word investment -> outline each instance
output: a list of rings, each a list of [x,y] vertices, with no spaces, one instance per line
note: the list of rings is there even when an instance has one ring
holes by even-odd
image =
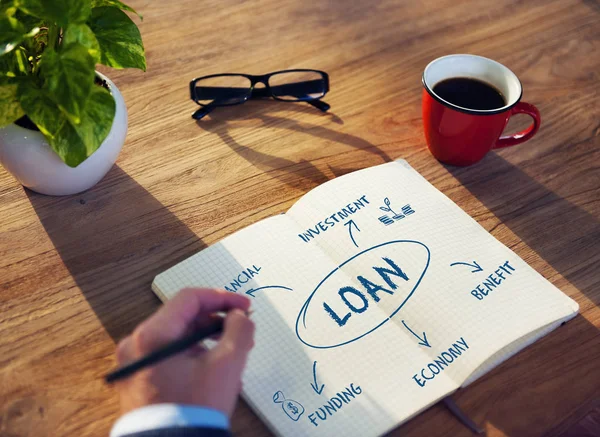
[[[366,194],[361,197],[353,202],[348,204],[344,207],[323,220],[318,222],[314,227],[307,229],[307,231],[297,235],[305,242],[309,242],[312,239],[331,228],[337,223],[343,222],[348,216],[355,213],[370,203],[366,198]]]

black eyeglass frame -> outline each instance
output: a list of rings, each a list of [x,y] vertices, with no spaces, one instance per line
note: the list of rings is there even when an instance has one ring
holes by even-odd
[[[232,106],[242,104],[253,98],[261,98],[270,97],[276,100],[292,103],[297,102],[306,102],[325,112],[330,109],[330,105],[320,100],[325,96],[329,90],[329,75],[324,71],[312,69],[291,69],[287,70],[281,70],[262,75],[252,75],[240,73],[228,73],[216,74],[194,78],[190,82],[190,98],[202,108],[197,111],[191,116],[196,119],[200,119],[206,115],[214,108],[219,107]],[[247,94],[241,100],[230,103],[215,103],[213,102],[205,104],[198,101],[196,94],[196,84],[201,80],[217,77],[246,77],[250,82],[250,86]],[[292,100],[279,97],[272,92],[272,88],[268,80],[273,76],[284,73],[297,73],[299,72],[311,72],[320,74],[323,85],[323,94],[317,97],[299,97],[295,100]],[[257,89],[255,87],[257,83],[262,83],[266,87]]]

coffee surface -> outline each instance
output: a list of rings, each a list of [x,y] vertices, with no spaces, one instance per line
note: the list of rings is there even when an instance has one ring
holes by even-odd
[[[458,77],[444,80],[436,84],[433,88],[433,92],[446,101],[458,106],[469,109],[480,110],[490,110],[502,108],[506,105],[506,101],[501,92],[491,85],[482,81],[471,78],[462,78]]]

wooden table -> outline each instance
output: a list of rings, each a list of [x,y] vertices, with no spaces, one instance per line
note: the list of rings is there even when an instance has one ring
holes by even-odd
[[[330,178],[402,157],[494,235],[579,304],[581,314],[454,397],[461,408],[493,436],[559,436],[600,435],[600,166],[600,3],[596,0],[461,1],[441,0],[428,2],[374,1],[289,1],[177,0],[166,2],[130,1],[145,16],[141,28],[148,59],[148,72],[106,70],[124,94],[130,114],[128,139],[115,167],[94,189],[72,197],[52,198],[27,191],[0,169],[0,436],[105,436],[118,414],[118,398],[100,379],[114,364],[114,345],[160,305],[149,286],[155,275],[242,227],[286,210],[303,194]],[[539,106],[543,121],[538,135],[525,145],[490,153],[479,165],[460,169],[441,165],[426,151],[421,124],[421,71],[430,60],[448,53],[474,53],[496,59],[515,71],[524,85],[524,100]],[[188,98],[188,81],[195,76],[221,72],[264,73],[294,67],[325,69],[331,76],[330,114],[322,114],[307,105],[265,101],[219,110],[197,124],[189,117],[195,106]],[[472,435],[438,405],[392,433],[404,436],[467,436]],[[242,401],[233,418],[233,430],[240,436],[266,436],[268,430]],[[523,116],[508,127],[513,130],[529,122]]]

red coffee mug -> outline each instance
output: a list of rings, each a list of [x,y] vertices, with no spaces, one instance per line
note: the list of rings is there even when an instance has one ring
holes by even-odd
[[[538,130],[541,122],[540,113],[535,106],[520,101],[522,94],[522,86],[516,75],[505,66],[495,61],[479,56],[463,54],[441,57],[431,62],[425,69],[423,75],[422,113],[426,140],[430,151],[439,161],[456,166],[466,166],[480,161],[489,150],[523,143],[533,137]],[[473,78],[492,85],[505,97],[506,105],[498,109],[486,110],[478,110],[458,106],[443,99],[432,91],[437,83],[450,78]],[[511,116],[520,112],[533,117],[533,122],[527,129],[509,136],[500,136]]]

